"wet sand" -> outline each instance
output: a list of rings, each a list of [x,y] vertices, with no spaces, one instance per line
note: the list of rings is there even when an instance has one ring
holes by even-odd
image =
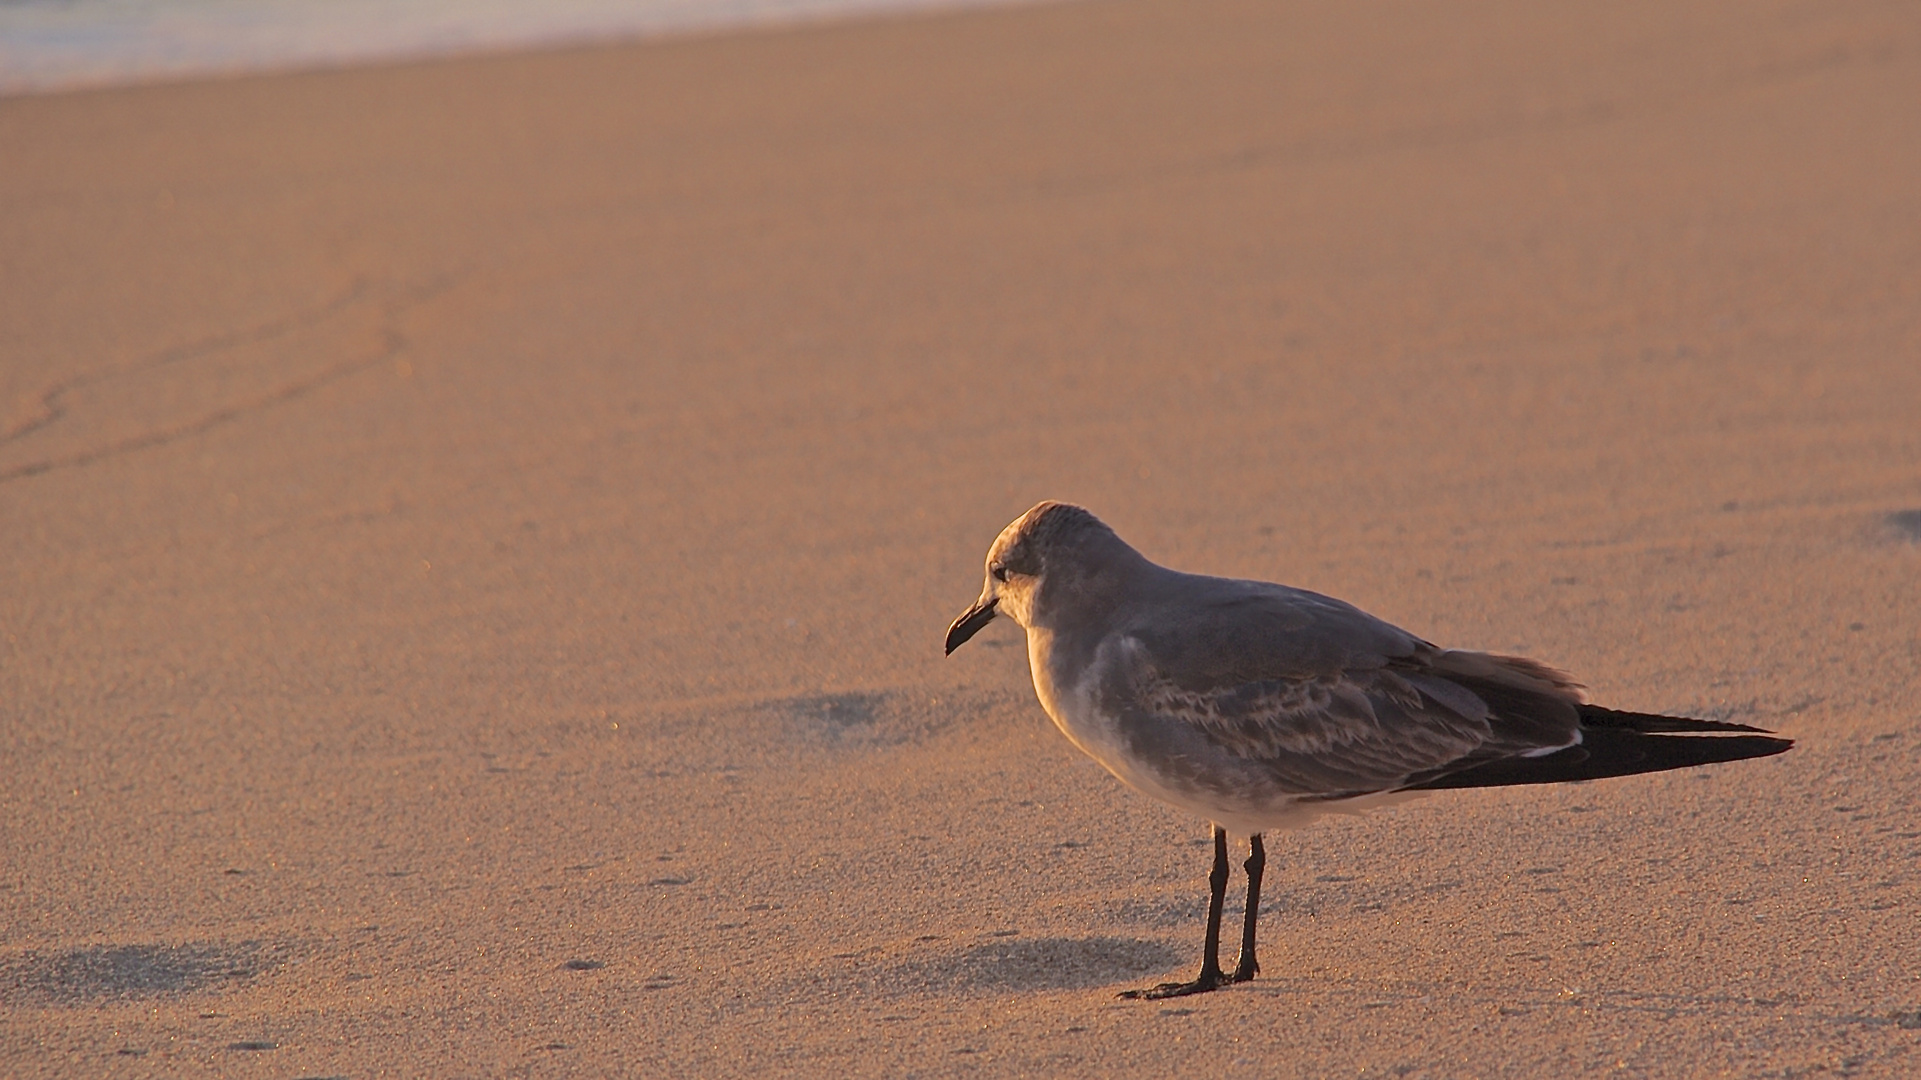
[[[0,1071],[16,1076],[980,1074],[1474,1075],[1903,1075],[1921,1067],[1921,829],[1914,799],[1921,767],[1921,27],[1906,4],[1640,4],[1574,14],[1537,6],[1107,2],[993,11],[391,68],[0,100],[0,927]],[[1199,950],[1206,826],[1124,790],[1054,732],[1032,697],[1017,629],[999,623],[947,660],[940,636],[979,588],[980,558],[999,527],[1043,496],[1084,502],[1159,562],[1329,591],[1443,644],[1522,652],[1571,668],[1605,704],[1756,722],[1801,740],[1789,755],[1711,769],[1537,790],[1452,792],[1272,840],[1260,981],[1178,1004],[1117,1001],[1115,991],[1191,972]]]

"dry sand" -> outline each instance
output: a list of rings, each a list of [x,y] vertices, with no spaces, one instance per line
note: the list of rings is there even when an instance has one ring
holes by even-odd
[[[1921,25],[1911,3],[1277,4],[1156,0],[992,11],[549,54],[0,101],[0,767],[0,1072],[18,1077],[726,1074],[1911,1075],[1921,1068],[1921,644]],[[1450,793],[1274,841],[1263,978],[1186,1003],[1118,1002],[1116,990],[1191,972],[1200,939],[1205,826],[1124,790],[1055,734],[1032,698],[1016,628],[999,624],[944,661],[944,625],[976,594],[985,544],[1018,511],[1044,496],[1084,501],[1161,562],[1331,591],[1441,643],[1525,652],[1572,668],[1610,705],[1750,720],[1802,740],[1779,759],[1564,788]]]

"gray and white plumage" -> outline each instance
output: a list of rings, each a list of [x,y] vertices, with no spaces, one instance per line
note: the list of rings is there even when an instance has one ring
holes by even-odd
[[[1440,648],[1338,599],[1277,584],[1188,574],[1155,565],[1083,508],[1045,501],[1008,526],[991,546],[982,598],[949,630],[949,653],[996,614],[1007,614],[1026,629],[1033,680],[1040,702],[1064,735],[1129,786],[1241,833],[1256,834],[1427,788],[1588,778],[1753,756],[1780,740],[1673,739],[1647,732],[1759,730],[1742,725],[1617,713],[1587,704],[1579,686],[1560,670],[1523,658]],[[1632,734],[1634,762],[1596,761],[1578,746],[1596,732]],[[1719,749],[1686,751],[1699,759],[1660,763],[1662,744],[1723,743]],[[1520,767],[1539,760],[1538,777]]]

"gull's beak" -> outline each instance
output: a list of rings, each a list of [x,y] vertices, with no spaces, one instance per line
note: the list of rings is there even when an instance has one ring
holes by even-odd
[[[972,637],[995,617],[998,598],[984,597],[954,621],[946,635],[944,652],[949,655]]]

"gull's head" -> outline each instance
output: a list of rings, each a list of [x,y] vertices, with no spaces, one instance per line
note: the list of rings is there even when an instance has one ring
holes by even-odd
[[[1051,594],[1067,584],[1084,579],[1115,550],[1133,552],[1104,523],[1082,507],[1054,501],[1043,501],[1009,524],[990,546],[986,560],[986,580],[979,600],[951,624],[944,645],[949,655],[999,614],[1007,616],[1025,628],[1035,624],[1037,607],[1045,603],[1044,591]]]

